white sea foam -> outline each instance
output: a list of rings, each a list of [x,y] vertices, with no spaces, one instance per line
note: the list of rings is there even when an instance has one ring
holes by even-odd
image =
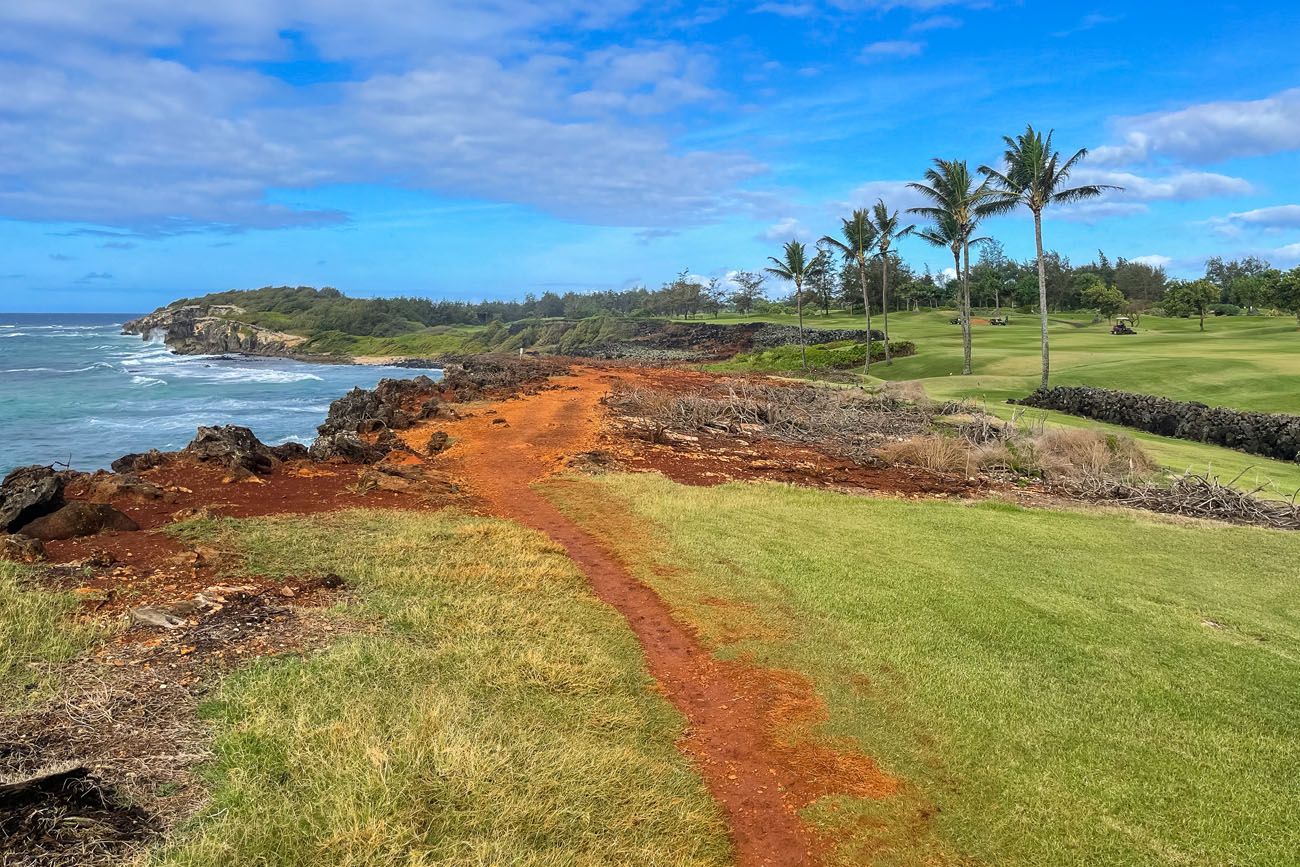
[[[130,379],[133,384],[149,387],[167,384],[165,380],[157,378],[140,375],[135,375]]]

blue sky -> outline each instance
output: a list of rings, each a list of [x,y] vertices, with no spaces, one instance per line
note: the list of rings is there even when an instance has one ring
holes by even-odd
[[[1287,267],[1300,261],[1300,21],[1291,4],[1068,3],[918,0],[771,0],[686,4],[607,0],[488,2],[393,0],[228,0],[203,6],[164,0],[6,0],[0,20],[0,309],[135,311],[205,291],[273,284],[333,285],[357,295],[400,293],[459,298],[512,297],[532,291],[657,285],[683,268],[711,276],[758,266],[790,236],[811,240],[836,228],[838,215],[881,196],[900,209],[915,203],[904,187],[936,156],[996,161],[1002,136],[1033,124],[1054,129],[1061,150],[1092,149],[1076,180],[1121,184],[1127,191],[1053,215],[1046,244],[1084,262],[1097,251],[1166,264],[1172,274],[1196,273],[1207,256],[1256,254]],[[1028,220],[1014,215],[986,225],[1014,257],[1031,255]],[[945,256],[905,241],[903,255],[941,270]]]

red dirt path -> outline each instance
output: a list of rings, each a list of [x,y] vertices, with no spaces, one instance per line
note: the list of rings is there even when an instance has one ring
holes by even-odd
[[[728,818],[739,865],[804,865],[820,863],[825,844],[799,819],[796,810],[829,793],[884,798],[898,786],[862,754],[837,751],[807,739],[807,731],[824,717],[822,702],[799,675],[717,660],[651,589],[637,580],[616,556],[533,489],[533,483],[562,468],[566,457],[592,450],[600,443],[601,399],[616,380],[652,375],[657,386],[669,372],[586,368],[553,381],[556,387],[522,398],[494,403],[491,409],[451,422],[436,422],[404,433],[404,439],[417,448],[434,428],[448,431],[455,443],[438,460],[494,515],[516,520],[543,533],[562,546],[588,576],[597,595],[624,615],[643,646],[648,668],[689,724],[681,746],[693,759]]]

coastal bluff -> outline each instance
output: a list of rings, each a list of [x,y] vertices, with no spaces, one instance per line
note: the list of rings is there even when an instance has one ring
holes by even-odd
[[[234,353],[262,356],[296,358],[303,356],[299,349],[309,338],[277,331],[242,321],[236,318],[246,311],[237,305],[192,305],[162,307],[145,316],[129,321],[123,325],[123,334],[139,334],[146,340],[161,336],[168,347],[181,354],[192,355]]]

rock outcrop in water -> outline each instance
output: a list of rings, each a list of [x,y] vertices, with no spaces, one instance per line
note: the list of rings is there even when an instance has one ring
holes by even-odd
[[[243,312],[242,308],[231,305],[184,305],[164,308],[124,324],[123,333],[140,335],[147,340],[160,335],[168,347],[181,355],[239,353],[251,355],[295,358],[300,356],[299,349],[308,339],[239,321],[233,317]]]

